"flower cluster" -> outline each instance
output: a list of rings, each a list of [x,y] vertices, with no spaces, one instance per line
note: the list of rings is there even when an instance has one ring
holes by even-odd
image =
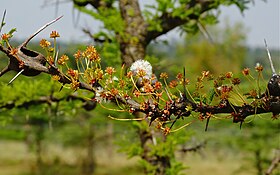
[[[146,79],[150,79],[151,78],[153,73],[152,72],[152,68],[151,64],[148,61],[142,60],[141,59],[136,61],[131,65],[130,70],[133,74],[135,76],[137,76],[142,77]]]

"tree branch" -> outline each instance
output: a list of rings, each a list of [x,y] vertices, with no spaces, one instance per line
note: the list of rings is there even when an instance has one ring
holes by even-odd
[[[81,97],[74,95],[70,95],[60,98],[55,97],[52,95],[49,96],[41,96],[40,98],[27,101],[19,105],[16,105],[16,102],[14,101],[7,102],[7,103],[1,106],[0,105],[0,109],[12,109],[16,107],[17,108],[24,108],[28,109],[29,107],[38,105],[45,104],[57,103],[61,101],[65,101],[76,100],[84,102],[82,107],[86,110],[93,110],[96,106],[96,102],[91,100],[87,100]]]
[[[201,149],[206,146],[206,141],[203,142],[198,144],[194,146],[186,148],[185,147],[180,150],[181,151],[185,153],[188,152],[196,152],[200,150]]]
[[[265,173],[265,175],[271,175],[274,169],[275,170],[276,169],[280,162],[280,151],[278,150],[277,150],[275,158],[273,159],[269,167]]]
[[[31,50],[26,47],[28,43],[33,38],[39,33],[47,27],[60,19],[62,16],[48,23],[42,27],[33,34],[28,38],[20,45],[16,48],[9,48],[11,49],[4,48],[1,44],[0,47],[0,51],[4,52],[10,59],[8,65],[0,72],[0,76],[4,75],[7,71],[13,70],[17,72],[22,72],[22,75],[29,76],[36,76],[43,72],[51,75],[55,75],[59,77],[59,82],[63,84],[71,84],[72,82],[70,78],[66,75],[62,73],[59,69],[52,64],[49,64],[49,66],[44,66],[47,62],[46,58],[41,53]],[[79,83],[78,87],[82,89],[85,89],[94,92],[93,88],[88,84],[81,82],[77,82]]]
[[[184,18],[184,19],[177,16],[173,16],[170,12],[163,12],[161,16],[157,18],[154,19],[154,21],[161,21],[161,23],[160,25],[162,30],[161,31],[155,30],[148,31],[146,39],[146,43],[150,43],[153,40],[161,35],[165,34],[173,29],[186,23],[190,21],[191,20],[197,20],[199,19],[199,15],[197,15],[197,14],[201,14],[200,15],[209,10],[217,8],[217,6],[214,1],[199,1],[193,0],[186,4],[186,10],[188,10],[192,8],[197,5],[199,5],[201,8],[200,12],[196,14],[194,14],[189,15],[188,18]]]
[[[73,3],[78,6],[87,6],[89,4],[95,8],[96,9],[98,9],[100,7],[104,7],[111,8],[113,4],[113,1],[96,0],[84,0],[86,1],[73,0]]]

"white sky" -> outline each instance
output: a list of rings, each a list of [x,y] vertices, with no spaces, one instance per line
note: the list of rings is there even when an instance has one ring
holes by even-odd
[[[249,9],[245,12],[243,17],[237,8],[237,7],[223,7],[220,19],[222,23],[226,16],[231,23],[239,22],[243,22],[245,26],[248,30],[247,43],[250,46],[257,46],[264,47],[264,38],[266,39],[270,48],[280,49],[280,7],[279,0],[267,0],[266,3],[260,0],[255,0],[255,5],[250,5]],[[30,35],[42,26],[55,18],[55,6],[48,6],[42,7],[44,0],[0,0],[0,17],[6,8],[7,12],[5,20],[7,24],[2,31],[6,32],[13,27],[17,28],[15,35],[16,38],[23,39]],[[78,13],[75,9],[73,14],[73,4],[71,2],[59,4],[58,15],[65,15],[62,19],[46,29],[45,31],[39,34],[38,38],[47,38],[52,30],[57,30],[61,36],[60,40],[71,41],[79,41],[84,42],[89,41],[87,36],[81,31],[81,28],[86,26],[90,27],[93,32],[98,30],[98,23],[94,22],[91,17],[83,14],[80,14],[79,20],[77,25],[74,25],[73,20],[73,16],[77,16]],[[168,36],[173,37],[174,31],[173,34]]]

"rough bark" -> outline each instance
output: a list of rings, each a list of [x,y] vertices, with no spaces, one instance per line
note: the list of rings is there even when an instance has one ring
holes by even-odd
[[[120,50],[122,54],[121,55],[123,63],[128,67],[136,60],[140,59],[144,59],[145,55],[146,47],[146,41],[145,43],[147,30],[146,25],[143,16],[142,16],[138,0],[120,0],[119,2],[119,6],[122,18],[124,20],[125,30],[123,34],[121,34],[119,42],[120,44]]]

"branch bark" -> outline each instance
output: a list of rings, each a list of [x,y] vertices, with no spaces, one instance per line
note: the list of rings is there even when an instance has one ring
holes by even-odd
[[[275,158],[273,159],[268,169],[266,170],[265,175],[271,175],[273,172],[277,167],[280,163],[280,151],[278,150],[277,150]]]
[[[209,10],[217,8],[214,1],[200,1],[192,0],[185,6],[186,10],[188,10],[196,6],[196,5],[201,7],[201,8],[200,12],[196,14],[192,14],[187,17],[189,18],[182,18],[175,16],[173,16],[170,12],[166,12],[162,13],[162,15],[154,19],[154,21],[161,21],[160,25],[162,30],[161,31],[153,30],[147,32],[146,41],[144,42],[148,43],[160,36],[167,33],[177,27],[187,23],[191,20],[198,20],[200,15]]]

